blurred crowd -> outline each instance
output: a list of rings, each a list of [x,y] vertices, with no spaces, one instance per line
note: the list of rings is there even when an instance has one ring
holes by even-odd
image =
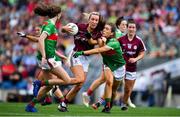
[[[57,25],[60,31],[62,25],[64,25],[70,22],[83,22],[83,17],[82,13],[87,12],[97,11],[101,13],[106,19],[109,22],[115,23],[116,19],[121,16],[127,19],[130,18],[134,18],[138,25],[138,29],[137,33],[143,40],[146,45],[147,49],[147,54],[145,58],[149,58],[153,59],[160,58],[168,58],[168,60],[174,59],[179,57],[180,46],[180,0],[42,0],[45,2],[53,2],[60,5],[63,11],[61,21]],[[20,89],[27,89],[32,88],[31,85],[33,79],[37,73],[38,70],[36,60],[36,52],[37,46],[31,42],[25,39],[18,37],[16,33],[19,31],[22,31],[26,33],[36,35],[36,28],[41,24],[44,19],[35,15],[33,10],[39,1],[37,0],[1,0],[0,3],[0,67],[1,65],[0,74],[0,88],[7,89],[15,88]],[[64,35],[59,31],[60,36],[59,43],[58,47],[59,51],[67,55],[69,51],[73,46],[73,41],[72,36]]]

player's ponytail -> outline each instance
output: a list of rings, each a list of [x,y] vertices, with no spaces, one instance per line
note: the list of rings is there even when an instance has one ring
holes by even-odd
[[[106,23],[106,22],[103,16],[101,15],[99,15],[99,20],[98,24],[96,28],[97,31],[102,31],[103,30]]]
[[[52,18],[56,16],[61,12],[61,8],[59,6],[51,4],[46,5],[45,3],[40,2],[34,10],[34,13],[39,15],[42,16],[49,16],[47,17]]]

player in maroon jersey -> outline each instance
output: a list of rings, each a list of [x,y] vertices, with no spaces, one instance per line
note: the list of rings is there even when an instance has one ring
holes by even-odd
[[[146,49],[144,44],[140,37],[139,38],[136,34],[136,25],[134,21],[133,20],[129,20],[128,23],[128,31],[126,35],[122,37],[121,37],[117,40],[120,42],[122,49],[124,58],[126,62],[126,73],[125,82],[124,93],[123,104],[121,110],[126,110],[128,109],[127,104],[129,96],[130,97],[135,81],[137,76],[136,75],[137,61],[141,60],[144,57]]]
[[[77,24],[79,30],[77,34],[74,37],[74,42],[75,46],[72,53],[70,56],[71,66],[71,70],[76,78],[81,82],[80,84],[76,85],[70,90],[66,96],[65,100],[66,102],[67,103],[73,99],[81,88],[84,83],[86,79],[86,75],[88,71],[88,67],[90,62],[91,55],[87,56],[87,55],[80,56],[76,58],[72,56],[73,55],[75,51],[83,51],[93,49],[95,44],[96,46],[97,44],[101,45],[102,44],[102,40],[100,39],[101,35],[101,31],[103,30],[105,23],[101,15],[97,12],[93,12],[89,14],[88,24],[81,23],[83,24]],[[62,32],[66,32],[66,30],[62,30]]]

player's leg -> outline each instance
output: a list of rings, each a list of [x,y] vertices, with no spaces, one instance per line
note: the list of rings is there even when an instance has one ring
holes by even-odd
[[[106,69],[104,73],[105,75],[105,77],[107,77],[106,81],[104,94],[105,98],[105,101],[106,103],[102,111],[102,112],[109,113],[110,112],[111,104],[110,105],[111,101],[112,93],[113,79],[114,79],[113,74],[110,69]]]
[[[58,86],[56,90],[54,93],[54,94],[58,99],[59,101],[58,110],[62,112],[67,112],[68,111],[67,106],[65,102],[65,99],[60,89],[59,88]]]
[[[131,80],[125,79],[125,84],[124,91],[123,104],[121,110],[127,110],[128,108],[127,107],[128,103],[128,99],[129,99],[134,85],[135,81],[136,80]]]
[[[123,81],[123,80],[118,81],[114,79],[113,86],[112,87],[112,91],[111,104],[111,109],[113,105],[113,102],[115,99],[117,95],[117,91],[119,87],[120,85],[121,87],[121,85]]]
[[[116,105],[121,105],[123,99],[124,93],[124,79],[121,81],[120,82],[117,89],[116,93],[114,91],[112,95],[113,95],[115,94],[116,95],[111,97],[113,98],[114,97],[114,100],[113,100]]]
[[[37,96],[38,97],[34,97],[32,100],[32,102],[31,100],[27,106],[26,105],[25,111],[28,112],[37,112],[37,109],[35,107],[36,104],[40,101],[42,97],[46,95],[46,93],[52,88],[50,87],[42,86],[44,87],[41,87]]]
[[[90,98],[90,97],[94,90],[106,81],[104,76],[104,72],[103,70],[99,78],[94,81],[88,89],[87,92],[83,92],[82,94],[83,104],[87,106],[88,104],[89,106]]]
[[[39,101],[46,93],[47,92],[52,88],[50,87],[49,87],[43,86],[45,87],[41,87],[39,91],[38,93],[37,91],[37,95],[39,93],[38,97],[36,94],[36,98],[35,96],[31,101],[31,103],[30,101],[28,105],[27,105],[25,110],[28,112],[37,112],[37,109],[35,107],[36,103],[40,102]],[[47,79],[52,77],[52,73],[51,75],[50,72],[46,71],[46,72],[43,70],[41,70],[37,76],[37,79],[42,80]]]
[[[79,79],[74,78],[70,78],[68,74],[64,69],[62,66],[61,62],[57,61],[53,58],[50,58],[50,60],[49,58],[45,69],[46,69],[48,70],[44,70],[42,71],[47,71],[55,75],[56,77],[57,75],[57,79],[53,79],[42,81],[38,80],[34,81],[34,87],[33,91],[35,98],[37,95],[38,91],[41,86],[45,86],[60,85],[75,84],[77,84],[82,81],[79,81]]]
[[[86,74],[88,73],[84,72],[82,65],[81,67],[81,65],[78,65],[71,67],[71,70],[77,80],[78,79],[80,82],[81,83],[74,86],[73,87],[68,93],[66,96],[66,101],[67,103],[71,101],[73,98],[74,100],[74,98],[78,92],[80,90],[86,79]]]
[[[38,80],[34,81],[34,88],[33,93],[34,91],[34,96],[36,97],[40,87],[42,86],[46,86],[61,85],[74,84],[78,84],[80,81],[78,79],[74,78],[70,78],[68,74],[62,67],[58,66],[59,67],[54,68],[49,71],[50,72],[56,76],[58,77],[56,79],[52,79],[43,81]]]
[[[67,103],[71,101],[72,101],[79,91],[84,83],[86,79],[86,74],[87,74],[90,61],[90,58],[85,56],[81,56],[76,58],[72,57],[71,58],[71,64],[72,62],[70,69],[71,67],[71,70],[75,77],[80,83],[74,86],[73,87],[68,93],[65,98],[65,102]]]
[[[121,66],[123,67],[119,67],[117,70],[113,71],[114,79],[113,87],[112,91],[113,89],[112,94],[111,107],[113,106],[113,102],[115,98],[116,94],[117,91],[119,86],[120,86],[120,83],[122,86],[125,77],[126,69],[125,71],[125,66]]]
[[[53,88],[47,93],[46,94],[44,97],[44,99],[42,103],[40,104],[43,106],[47,105],[52,104],[52,101],[50,93],[51,90],[55,91],[56,89],[57,88],[53,86]],[[57,77],[52,74],[47,72],[44,73],[42,72],[40,73],[43,75],[47,75],[45,76],[38,77],[39,81],[41,78],[41,81],[48,80],[52,78],[52,79]],[[43,73],[44,74],[42,74],[42,73]],[[47,78],[47,79],[46,80],[46,78]]]

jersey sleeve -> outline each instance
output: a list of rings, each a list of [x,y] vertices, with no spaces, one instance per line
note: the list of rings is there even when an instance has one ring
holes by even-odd
[[[146,48],[144,43],[141,39],[139,42],[139,46],[138,50],[139,52],[146,51]]]
[[[52,26],[51,25],[48,25],[44,26],[44,27],[42,32],[46,32],[44,33],[48,34],[48,36],[52,34]]]

